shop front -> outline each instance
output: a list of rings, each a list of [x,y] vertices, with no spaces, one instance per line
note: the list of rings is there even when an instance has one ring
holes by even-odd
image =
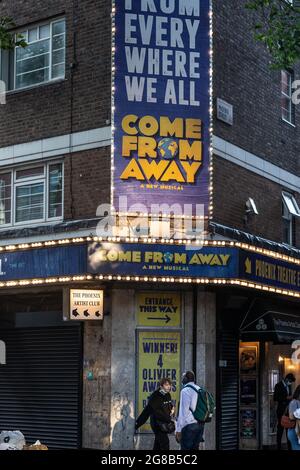
[[[218,435],[218,448],[223,449],[247,449],[276,448],[276,435],[277,427],[276,404],[273,399],[274,387],[279,382],[289,373],[294,373],[296,380],[293,389],[300,383],[300,366],[297,353],[300,336],[300,323],[299,302],[272,296],[260,293],[255,295],[245,290],[219,293],[217,305],[218,317],[218,387],[220,391],[218,417],[221,424]],[[282,440],[284,448],[286,440],[285,434]]]
[[[89,246],[89,271],[101,280],[116,281],[121,288],[115,295],[122,298],[122,306],[129,305],[126,317],[126,337],[114,327],[117,318],[117,329],[123,317],[116,304],[112,311],[112,358],[116,358],[117,383],[122,376],[125,389],[117,397],[118,411],[122,395],[131,405],[131,416],[138,414],[145,403],[151,387],[155,387],[161,374],[165,373],[176,379],[174,385],[174,401],[178,401],[180,371],[189,368],[196,370],[198,381],[216,394],[218,402],[216,429],[216,436],[206,439],[205,448],[236,449],[255,449],[274,443],[274,404],[271,399],[273,386],[282,373],[278,353],[285,357],[289,355],[290,341],[282,332],[282,320],[278,311],[286,315],[297,314],[297,302],[299,298],[299,265],[297,260],[287,260],[275,253],[234,242],[205,242],[203,246],[181,243],[161,244],[152,240],[146,243],[93,240]],[[113,433],[113,448],[121,448],[132,445],[132,437]],[[180,305],[176,315],[164,312],[164,306],[157,317],[157,302],[163,303],[165,294],[168,298],[170,311]],[[146,426],[138,435],[134,445],[139,446],[151,445],[151,439],[143,432],[148,430]],[[124,364],[121,359],[127,357],[126,374],[130,360],[134,355],[137,361],[129,367],[129,377],[123,374]],[[112,422],[123,421],[119,410],[115,415],[112,408]],[[246,330],[257,318],[254,337]],[[271,325],[266,327],[267,319],[276,326],[276,331],[270,331]],[[290,330],[295,338],[298,334],[293,323]],[[215,426],[207,426],[207,433],[214,433]],[[169,359],[165,359],[166,348],[170,348]],[[260,332],[271,334],[263,340]],[[157,326],[151,328],[151,323],[145,324],[145,318]],[[182,301],[175,300],[175,291]],[[284,269],[289,269],[289,277],[285,275]],[[131,289],[124,291],[126,283]],[[273,362],[278,362],[278,372]]]
[[[40,439],[51,448],[137,449],[150,448],[154,442],[147,423],[137,434],[134,429],[135,419],[162,377],[168,376],[173,382],[172,397],[178,408],[181,373],[187,369],[195,370],[198,381],[217,397],[217,417],[206,427],[204,449],[259,448],[275,444],[275,418],[272,394],[275,384],[286,372],[293,371],[298,379],[299,371],[292,355],[292,341],[298,338],[299,264],[297,260],[279,258],[275,252],[261,253],[254,247],[228,241],[205,241],[203,246],[198,243],[145,240],[98,239],[89,237],[2,248],[0,256],[1,264],[0,294],[1,298],[0,327],[0,340],[6,347],[6,361],[0,363],[0,418],[7,428],[23,429],[28,442]],[[269,263],[268,269],[262,268],[262,263]],[[288,279],[282,270],[289,269]],[[177,445],[173,439],[171,446],[176,449]]]
[[[82,447],[82,410],[83,398],[82,381],[84,330],[82,322],[72,321],[68,311],[67,300],[71,288],[82,287],[82,282],[87,282],[86,274],[86,245],[79,240],[66,240],[62,242],[54,241],[2,247],[0,257],[0,339],[4,353],[0,365],[0,430],[19,430],[24,434],[27,444],[32,444],[39,440],[50,449],[76,449]]]

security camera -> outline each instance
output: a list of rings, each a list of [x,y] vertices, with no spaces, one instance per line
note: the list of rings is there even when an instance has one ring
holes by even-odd
[[[246,202],[246,213],[247,215],[252,214],[258,215],[259,213],[256,206],[255,202],[253,198],[248,198],[248,200]]]

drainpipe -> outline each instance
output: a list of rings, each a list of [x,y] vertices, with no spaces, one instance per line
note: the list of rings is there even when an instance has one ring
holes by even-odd
[[[194,286],[193,291],[193,325],[192,323],[193,331],[193,336],[192,357],[192,369],[195,375],[195,381],[197,381],[197,322],[198,294],[197,288],[198,287]]]

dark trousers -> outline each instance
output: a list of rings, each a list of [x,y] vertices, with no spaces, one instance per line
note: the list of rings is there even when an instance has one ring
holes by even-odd
[[[281,425],[281,416],[278,416],[277,429],[277,450],[281,450],[281,443],[284,430],[284,429]],[[291,448],[291,444],[288,438],[288,431],[286,428],[287,444],[288,450],[292,450]]]
[[[155,438],[153,450],[159,451],[160,450],[165,451],[169,451],[170,447],[168,433],[158,432],[156,433],[155,434]]]
[[[199,446],[200,442],[203,442],[204,423],[195,423],[188,425],[183,428],[181,434],[181,450],[199,450]]]

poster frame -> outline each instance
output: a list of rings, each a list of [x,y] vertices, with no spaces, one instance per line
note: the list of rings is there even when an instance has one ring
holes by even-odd
[[[139,392],[138,388],[139,384],[139,369],[140,365],[139,348],[139,337],[140,333],[146,332],[165,333],[179,333],[180,349],[180,353],[179,360],[180,364],[179,369],[179,378],[181,377],[183,364],[184,352],[183,330],[176,328],[166,328],[166,329],[151,327],[142,327],[136,328],[135,335],[135,347],[136,355],[135,353],[136,358],[135,365],[136,366],[135,371],[135,404],[134,408],[135,414],[135,420],[138,416],[139,411],[138,408],[138,404]],[[148,435],[152,433],[152,431],[146,431],[139,430],[135,432],[138,435]],[[180,382],[178,385],[180,386]]]

